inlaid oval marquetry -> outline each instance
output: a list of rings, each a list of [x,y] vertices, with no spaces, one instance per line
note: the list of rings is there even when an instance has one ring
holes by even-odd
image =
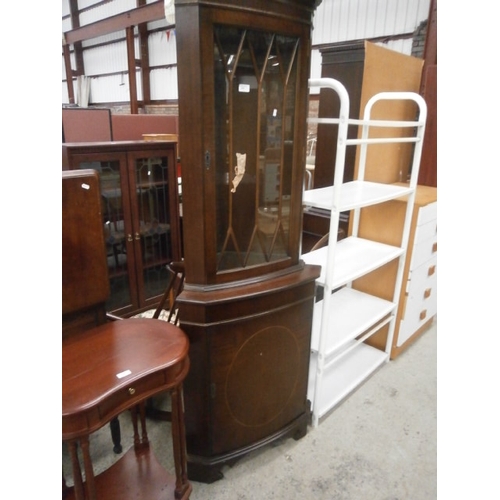
[[[289,402],[295,390],[298,380],[300,356],[298,344],[293,332],[283,326],[271,326],[255,333],[239,349],[234,358],[227,375],[225,391],[226,403],[234,419],[244,426],[261,426],[270,422],[279,415]],[[286,363],[276,361],[280,359],[287,359]]]

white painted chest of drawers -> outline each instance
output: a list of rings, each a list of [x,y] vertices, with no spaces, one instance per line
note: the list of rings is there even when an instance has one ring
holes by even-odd
[[[393,342],[392,357],[394,357],[422,332],[427,328],[437,312],[437,189],[432,187],[418,186],[414,210],[404,276],[398,311],[398,317]]]

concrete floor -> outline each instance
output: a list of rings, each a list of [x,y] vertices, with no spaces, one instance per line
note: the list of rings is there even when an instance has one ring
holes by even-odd
[[[329,500],[431,500],[437,498],[437,319],[429,329],[407,350],[396,359],[387,363],[346,400],[321,421],[317,428],[309,428],[308,434],[300,440],[284,439],[247,455],[231,467],[224,468],[224,478],[212,484],[193,483],[192,500],[254,500],[260,498],[283,500],[307,500],[311,498]],[[170,423],[152,421],[148,423],[149,437],[155,453],[166,468],[174,470],[169,440]],[[105,427],[91,437],[91,447],[96,474],[108,467],[117,457],[111,452],[109,427]],[[132,434],[128,414],[120,415],[124,450],[132,447]],[[69,462],[66,450],[63,446],[63,470],[71,485]]]

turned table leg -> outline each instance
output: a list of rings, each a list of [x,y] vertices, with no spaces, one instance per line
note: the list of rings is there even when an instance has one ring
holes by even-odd
[[[72,467],[72,472],[74,484],[74,488],[75,496],[76,500],[84,500],[84,494],[82,477],[81,473],[80,464],[78,459],[77,448],[77,441],[68,441],[68,447],[71,459]]]
[[[85,480],[87,495],[88,500],[97,500],[93,467],[90,455],[89,442],[89,436],[81,437],[80,443],[82,450],[84,464],[85,476]]]
[[[132,419],[134,442],[134,449],[137,451],[149,447],[149,439],[147,433],[145,411],[145,407],[144,403],[142,403],[137,405],[130,409],[131,419]],[[141,429],[141,435],[139,432],[138,419],[138,415],[140,419]]]
[[[171,390],[172,422],[172,437],[174,457],[176,479],[175,498],[182,498],[189,486],[187,475],[187,459],[185,435],[184,410],[182,384]]]

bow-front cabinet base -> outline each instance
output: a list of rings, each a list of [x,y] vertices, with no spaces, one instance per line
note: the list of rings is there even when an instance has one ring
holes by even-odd
[[[237,286],[205,291],[184,290],[179,297],[181,327],[189,337],[191,368],[184,384],[188,476],[191,480],[210,483],[222,478],[221,467],[232,463],[245,454],[284,436],[300,438],[306,434],[310,416],[307,391],[312,315],[315,292],[315,279],[320,274],[317,266],[298,267],[267,279],[241,283]]]

